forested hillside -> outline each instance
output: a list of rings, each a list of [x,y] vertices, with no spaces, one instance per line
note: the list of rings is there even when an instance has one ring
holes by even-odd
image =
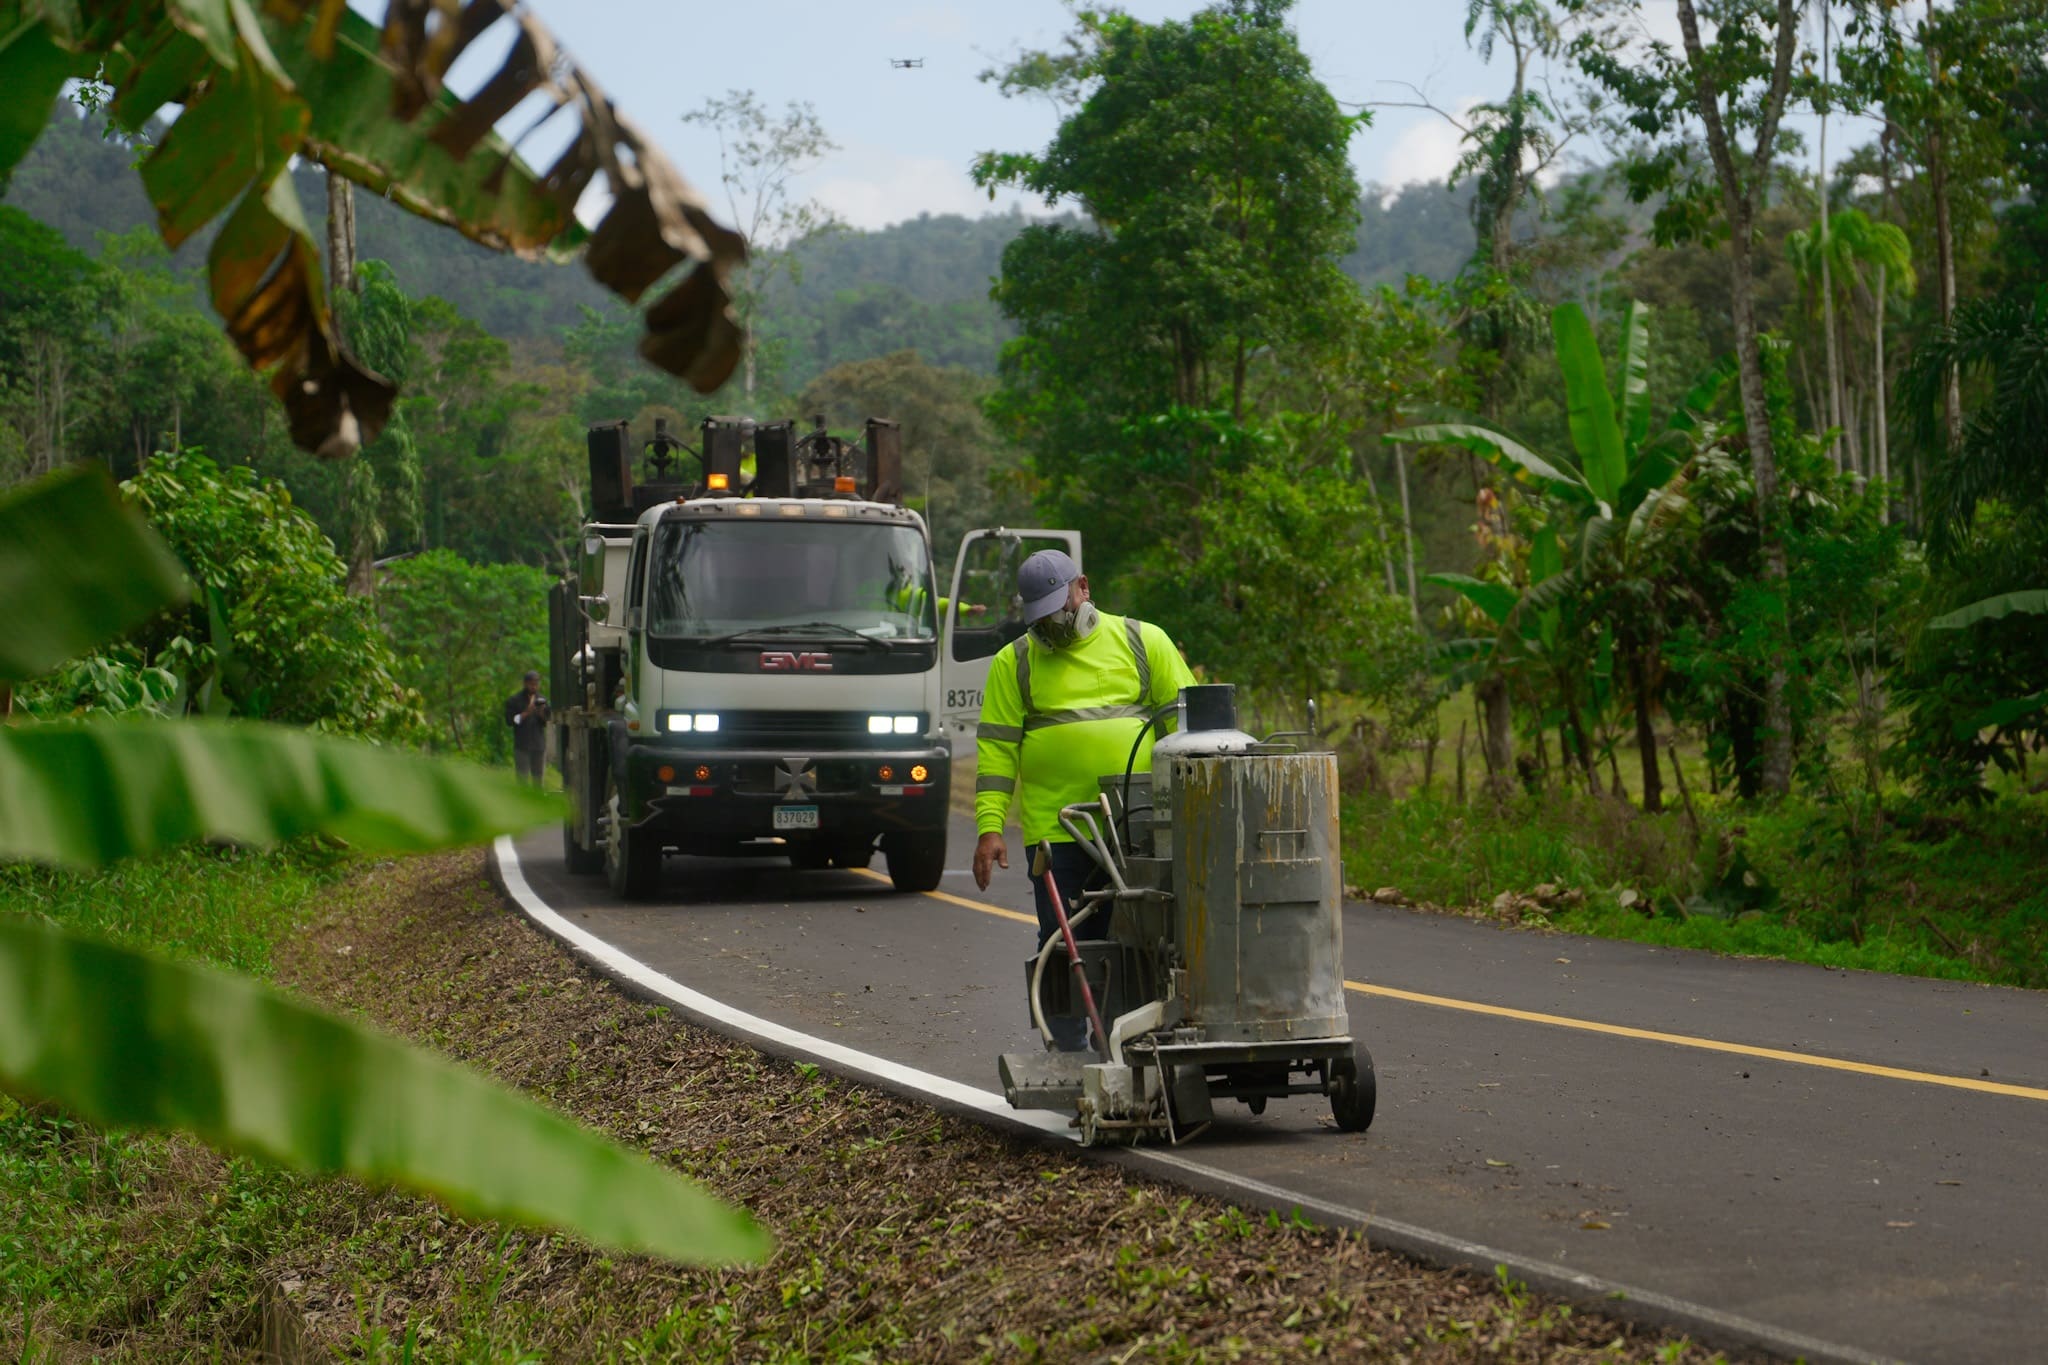
[[[1006,247],[1031,218],[1014,212],[973,218],[925,214],[877,231],[833,230],[792,248],[800,270],[776,277],[761,318],[764,354],[779,383],[794,392],[837,364],[913,349],[930,363],[994,374],[999,348],[1015,333],[988,297]],[[590,308],[602,311],[616,307],[582,271],[491,252],[367,195],[358,207],[359,254],[387,262],[410,294],[443,298],[494,336],[509,342],[554,342]],[[61,103],[44,134],[6,186],[2,201],[56,229],[73,249],[97,255],[101,238],[153,227],[155,218],[133,169],[136,149],[101,135],[101,121]],[[1370,185],[1361,200],[1356,249],[1343,264],[1365,284],[1397,283],[1409,274],[1448,279],[1471,252],[1470,192],[1417,183],[1392,193]],[[325,213],[326,181],[303,166],[295,174],[301,198],[315,216]],[[203,233],[170,257],[173,265],[186,270],[203,261],[211,235]]]

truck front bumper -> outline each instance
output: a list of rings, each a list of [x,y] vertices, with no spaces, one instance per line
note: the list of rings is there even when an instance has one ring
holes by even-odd
[[[626,755],[624,789],[628,817],[634,828],[684,852],[721,852],[756,839],[851,844],[894,833],[915,834],[943,832],[948,820],[951,761],[946,747],[828,752],[807,757],[762,750],[699,749],[688,746],[634,745]]]

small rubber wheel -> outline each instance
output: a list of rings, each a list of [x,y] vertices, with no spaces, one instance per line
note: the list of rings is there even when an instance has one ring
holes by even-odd
[[[608,883],[613,893],[627,900],[642,900],[651,897],[658,890],[662,868],[662,851],[659,844],[644,835],[636,835],[622,817],[615,791],[607,802],[607,836],[605,854],[605,867]]]
[[[945,873],[946,837],[944,830],[927,833],[888,835],[884,843],[891,882],[899,892],[926,892],[936,889]]]
[[[1346,1132],[1362,1132],[1369,1128],[1374,1116],[1376,1104],[1376,1075],[1371,1055],[1363,1045],[1354,1045],[1354,1056],[1334,1058],[1330,1066],[1329,1093],[1333,1116],[1340,1130]]]

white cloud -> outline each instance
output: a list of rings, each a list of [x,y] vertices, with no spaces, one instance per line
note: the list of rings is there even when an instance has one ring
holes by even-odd
[[[1404,185],[1419,181],[1441,182],[1446,178],[1463,153],[1463,134],[1449,120],[1431,111],[1418,111],[1413,114],[1409,123],[1396,134],[1380,156],[1377,173],[1371,176],[1391,192]],[[1469,95],[1457,103],[1454,112],[1462,123],[1468,119],[1471,111],[1480,101],[1479,97]]]
[[[828,167],[810,178],[805,190],[856,229],[875,229],[926,213],[936,214],[955,213],[973,216],[1006,209],[1018,199],[1014,194],[1000,193],[994,202],[971,181],[966,164],[934,156],[908,155],[863,143],[833,157]]]

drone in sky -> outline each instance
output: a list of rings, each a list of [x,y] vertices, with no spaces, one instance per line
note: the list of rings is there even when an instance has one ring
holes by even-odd
[[[901,59],[891,58],[890,63],[891,67],[897,69],[915,69],[922,68],[925,64],[925,59],[921,58],[909,59]]]

